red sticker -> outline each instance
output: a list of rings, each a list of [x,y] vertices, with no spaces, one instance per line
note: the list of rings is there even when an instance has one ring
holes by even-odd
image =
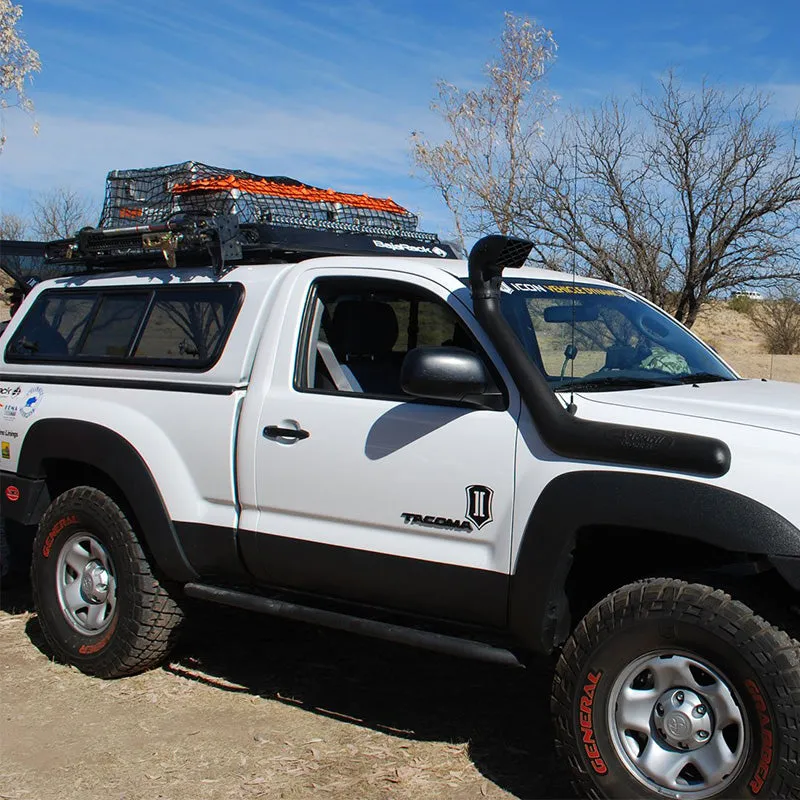
[[[7,499],[11,502],[15,502],[19,500],[20,496],[20,492],[16,486],[11,485],[6,488],[5,493]]]

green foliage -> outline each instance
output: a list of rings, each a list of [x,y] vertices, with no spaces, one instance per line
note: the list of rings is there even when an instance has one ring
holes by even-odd
[[[728,301],[727,305],[732,310],[738,313],[749,314],[751,313],[755,300],[744,295],[736,295]]]

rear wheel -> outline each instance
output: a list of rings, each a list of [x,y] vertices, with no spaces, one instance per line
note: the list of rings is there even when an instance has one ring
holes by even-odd
[[[602,600],[581,621],[561,653],[552,690],[558,750],[567,756],[580,792],[592,797],[623,798],[633,797],[692,798],[800,796],[800,771],[796,762],[800,740],[800,644],[721,591],[675,580],[658,579],[625,586]]]
[[[129,520],[114,500],[96,488],[84,486],[71,489],[55,499],[41,520],[34,543],[31,571],[34,599],[44,637],[57,657],[89,674],[110,678],[138,673],[156,665],[164,659],[173,644],[182,616],[179,606],[153,572]]]

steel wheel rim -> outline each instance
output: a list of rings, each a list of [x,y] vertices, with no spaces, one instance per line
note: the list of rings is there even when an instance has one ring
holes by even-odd
[[[608,725],[612,744],[620,761],[634,778],[653,791],[668,797],[690,797],[698,800],[722,792],[734,782],[740,773],[750,751],[751,730],[741,699],[724,673],[696,655],[683,652],[662,650],[645,655],[632,662],[622,671],[612,687],[608,704]]]
[[[105,546],[93,535],[87,532],[80,532],[72,535],[65,543],[59,554],[56,567],[56,587],[59,606],[66,621],[80,634],[92,636],[102,633],[111,624],[116,606],[116,574],[113,562]]]

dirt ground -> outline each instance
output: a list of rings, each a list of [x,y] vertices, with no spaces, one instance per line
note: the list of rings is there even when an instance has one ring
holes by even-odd
[[[489,665],[208,605],[196,606],[178,649],[166,667],[115,682],[95,679],[49,659],[25,589],[3,594],[0,629],[0,796],[4,800],[210,800],[233,798],[330,798],[334,800],[406,798],[549,798],[574,797],[552,751],[548,705],[550,664],[544,662],[528,670]]]

